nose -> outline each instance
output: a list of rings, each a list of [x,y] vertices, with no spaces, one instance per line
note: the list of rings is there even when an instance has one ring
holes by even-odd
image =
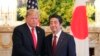
[[[54,21],[52,24],[51,22],[51,26],[54,27],[55,25]]]

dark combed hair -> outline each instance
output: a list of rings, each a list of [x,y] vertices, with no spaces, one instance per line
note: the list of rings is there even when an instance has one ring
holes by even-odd
[[[57,18],[60,24],[62,23],[62,17],[61,16],[56,14],[53,14],[49,16],[49,24],[52,17],[53,18]]]

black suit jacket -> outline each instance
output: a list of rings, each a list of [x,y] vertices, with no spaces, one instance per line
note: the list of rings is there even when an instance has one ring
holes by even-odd
[[[38,27],[36,27],[37,36],[38,42],[36,50],[35,49],[33,45],[32,38],[32,36],[30,30],[27,25],[26,23],[24,24],[19,26],[14,29],[13,36],[12,37],[13,43],[12,56],[44,56],[44,52],[43,51],[44,47],[42,46],[44,46],[44,42],[45,34],[44,30]]]
[[[47,55],[47,56],[76,56],[75,44],[74,39],[72,36],[62,31],[57,44],[55,53],[53,54],[55,55],[52,55],[52,34],[51,34],[46,37],[46,41],[45,44],[46,42],[46,47],[45,51]]]

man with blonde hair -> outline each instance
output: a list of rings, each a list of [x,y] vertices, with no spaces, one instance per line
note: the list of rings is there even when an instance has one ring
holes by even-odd
[[[16,27],[14,30],[12,38],[13,42],[12,56],[44,56],[44,50],[43,52],[44,46],[44,42],[45,34],[44,30],[37,26],[37,22],[39,18],[39,15],[37,10],[33,9],[29,9],[26,14],[26,23],[25,23],[21,25]]]

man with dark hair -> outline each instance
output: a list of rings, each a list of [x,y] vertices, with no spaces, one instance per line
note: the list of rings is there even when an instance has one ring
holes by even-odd
[[[49,23],[52,33],[47,36],[46,39],[46,43],[45,41],[46,46],[45,51],[47,55],[48,56],[76,56],[75,42],[73,36],[72,36],[68,34],[63,31],[62,30],[61,26],[62,28],[61,24],[62,26],[62,20],[61,16],[54,14],[53,16],[52,14],[49,18]]]

